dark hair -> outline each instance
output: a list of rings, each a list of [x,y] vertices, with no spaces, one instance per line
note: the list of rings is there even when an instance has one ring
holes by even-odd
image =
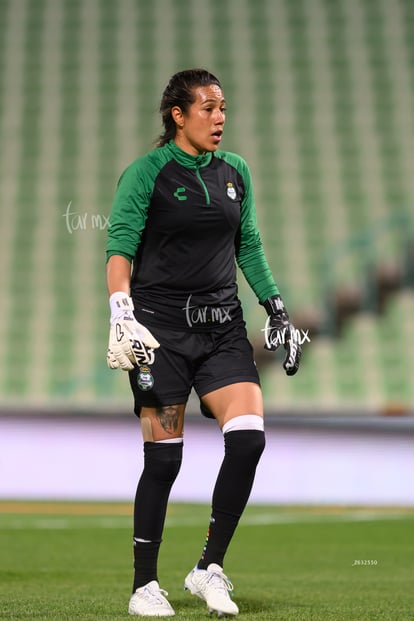
[[[156,144],[160,148],[176,136],[176,126],[171,114],[171,109],[175,106],[179,106],[185,115],[190,105],[195,101],[193,88],[201,86],[218,85],[221,89],[221,84],[217,78],[207,70],[199,68],[195,68],[181,71],[173,75],[163,93],[160,105],[160,111],[164,128],[164,132],[160,135]]]

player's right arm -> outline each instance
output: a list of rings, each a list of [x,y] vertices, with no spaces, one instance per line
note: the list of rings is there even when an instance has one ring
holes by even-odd
[[[133,302],[130,296],[131,264],[134,259],[145,226],[149,205],[149,194],[145,186],[144,176],[138,165],[132,165],[122,175],[118,185],[109,221],[107,245],[107,261],[106,274],[111,314],[110,321],[111,326],[107,354],[107,365],[113,369],[120,368],[129,372],[135,366],[152,364],[154,360],[154,350],[160,345],[149,330],[135,319]]]
[[[131,263],[128,259],[120,255],[111,255],[106,266],[106,273],[107,287],[109,296],[117,292],[123,292],[129,295],[130,287]]]

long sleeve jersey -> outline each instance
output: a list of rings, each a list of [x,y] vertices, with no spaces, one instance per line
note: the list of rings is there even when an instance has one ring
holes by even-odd
[[[121,255],[133,263],[131,279],[131,293],[138,317],[150,325],[168,325],[181,329],[204,330],[241,316],[241,308],[237,293],[237,264],[260,302],[279,292],[265,256],[258,228],[251,176],[246,162],[238,155],[223,151],[194,156],[183,151],[172,141],[134,161],[124,172],[119,181],[109,220],[107,247],[107,260],[113,255]]]

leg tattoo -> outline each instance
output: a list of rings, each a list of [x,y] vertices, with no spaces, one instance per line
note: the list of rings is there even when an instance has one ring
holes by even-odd
[[[179,410],[178,406],[163,406],[158,408],[157,409],[157,416],[159,420],[162,427],[167,433],[172,434],[178,429],[179,415]]]

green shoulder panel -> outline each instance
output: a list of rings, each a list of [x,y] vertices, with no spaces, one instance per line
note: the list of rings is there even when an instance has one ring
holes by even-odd
[[[164,147],[160,147],[135,160],[122,174],[119,180],[112,206],[109,221],[106,251],[107,260],[113,255],[120,255],[132,261],[135,256],[146,222],[150,203],[156,179],[160,171],[168,162],[171,158],[171,153]]]

